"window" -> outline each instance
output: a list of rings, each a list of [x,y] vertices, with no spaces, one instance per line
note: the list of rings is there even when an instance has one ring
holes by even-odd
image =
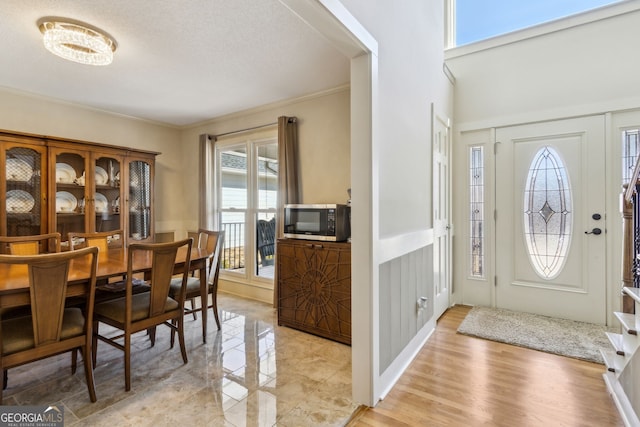
[[[225,243],[221,261],[221,269],[226,275],[250,282],[254,280],[273,280],[274,267],[273,262],[275,243],[275,219],[277,203],[277,178],[278,174],[277,141],[274,129],[273,136],[264,137],[264,131],[259,138],[233,138],[216,141],[216,182],[217,204],[216,215],[220,229],[225,230]]]
[[[536,272],[541,278],[550,280],[556,277],[562,269],[567,256],[571,238],[572,222],[573,218],[571,192],[566,168],[557,151],[549,145],[540,149],[531,162],[524,190],[524,234],[530,260]]]
[[[448,0],[454,2],[456,6],[448,8],[455,11],[455,15],[449,22],[455,22],[455,39],[449,42],[450,47],[463,45],[483,40],[500,35],[590,10],[610,4],[619,2],[619,0],[540,0],[523,2],[508,0]]]
[[[622,131],[622,184],[627,184],[631,179],[638,156],[640,153],[640,139],[639,137],[640,129],[630,129]]]
[[[470,273],[472,277],[484,278],[485,227],[484,218],[484,166],[483,147],[479,146],[470,147],[469,195],[470,193],[470,227],[471,269]]]

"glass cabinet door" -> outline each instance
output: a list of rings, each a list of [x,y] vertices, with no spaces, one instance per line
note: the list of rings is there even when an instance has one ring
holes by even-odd
[[[152,232],[151,205],[152,207],[152,168],[150,162],[143,160],[134,160],[129,163],[128,179],[129,195],[128,203],[129,215],[128,237],[130,241],[135,241],[146,240],[153,237]]]
[[[95,218],[94,227],[96,232],[111,231],[122,229],[122,224],[120,212],[121,200],[120,177],[120,173],[122,161],[114,156],[104,155],[96,155],[94,170],[94,202]]]
[[[14,146],[6,149],[5,154],[5,174],[6,178],[5,193],[5,219],[2,232],[8,236],[17,236],[41,234],[46,231],[46,208],[43,197],[44,192],[42,171],[45,164],[45,147]]]
[[[89,232],[88,222],[85,216],[85,212],[90,209],[91,200],[86,189],[92,182],[90,175],[87,171],[87,159],[88,153],[60,152],[55,155],[55,230],[61,234],[63,242],[67,240],[67,233],[72,232]]]

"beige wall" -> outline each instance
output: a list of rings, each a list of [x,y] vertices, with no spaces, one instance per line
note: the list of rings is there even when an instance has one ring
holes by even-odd
[[[181,143],[184,148],[184,190],[189,206],[198,206],[197,193],[188,189],[198,188],[197,156],[190,157],[198,152],[199,134],[221,134],[276,122],[279,116],[297,116],[300,156],[301,191],[303,203],[345,203],[348,197],[346,189],[350,187],[350,92],[347,86],[323,93],[238,113],[213,120],[182,132]],[[187,212],[185,223],[190,230],[198,227],[197,208]]]
[[[179,142],[180,130],[124,116],[111,114],[71,104],[58,102],[48,99],[17,92],[0,91],[0,129],[5,130],[88,141],[162,152],[157,158],[155,190],[156,231],[164,231],[183,228],[180,220],[184,217],[184,204],[182,200],[181,169],[181,148]]]

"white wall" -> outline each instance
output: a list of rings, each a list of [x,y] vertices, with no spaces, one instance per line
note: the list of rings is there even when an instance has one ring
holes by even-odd
[[[604,10],[590,12],[478,44],[446,51],[447,64],[456,77],[454,125],[454,194],[461,195],[454,202],[456,232],[454,250],[454,269],[456,301],[471,304],[489,305],[493,303],[491,267],[494,262],[491,252],[487,258],[489,281],[469,280],[467,273],[468,235],[466,214],[468,207],[466,202],[468,163],[467,144],[486,143],[488,202],[492,201],[492,181],[494,129],[498,127],[595,114],[607,114],[607,202],[608,282],[610,287],[608,297],[609,319],[619,303],[620,262],[619,258],[620,226],[618,208],[620,163],[618,111],[640,109],[640,72],[640,57],[636,54],[640,31],[640,1],[634,0],[612,5]],[[493,208],[490,204],[486,212],[490,215]],[[628,126],[632,121],[625,119],[623,125]],[[489,234],[489,245],[494,237]]]
[[[436,110],[451,118],[452,106],[449,98],[451,88],[442,71],[444,39],[444,5],[442,1],[422,1],[378,2],[372,7],[371,2],[364,0],[343,0],[342,2],[378,42],[379,78],[379,93],[378,128],[380,132],[379,172],[380,198],[380,237],[390,236],[431,228],[431,196],[431,148],[430,103],[435,103]]]
[[[464,47],[447,51],[447,63],[456,77],[455,120],[457,129],[466,130],[552,119],[580,114],[591,114],[640,106],[640,94],[636,89],[640,84],[640,57],[636,54],[640,37],[640,10],[522,40],[467,54]],[[640,2],[635,0],[612,6],[610,10],[625,12],[633,8],[640,9]],[[569,17],[564,22],[568,25],[578,21]],[[595,11],[585,16],[603,15]],[[540,28],[556,28],[552,24]]]
[[[414,309],[416,296],[433,285],[432,269],[432,207],[431,104],[441,117],[452,117],[452,88],[442,71],[444,38],[444,2],[416,0],[397,2],[376,2],[374,6],[367,0],[342,0],[344,5],[378,44],[371,69],[373,117],[371,159],[353,160],[352,169],[368,168],[372,170],[371,182],[371,213],[372,227],[370,236],[354,236],[355,240],[371,237],[370,255],[372,268],[369,284],[354,280],[353,295],[372,302],[372,312],[354,312],[354,326],[358,316],[370,315],[371,327],[354,329],[354,334],[371,333],[371,341],[363,344],[370,345],[369,360],[364,361],[365,353],[354,347],[354,395],[361,403],[374,404],[392,387],[434,328],[436,319],[418,319]],[[369,363],[371,367],[368,378],[359,378],[356,372]],[[371,382],[370,395],[363,398],[360,381]],[[411,253],[424,253],[425,257],[415,257]],[[416,329],[406,328],[408,324],[416,325]],[[397,270],[394,265],[409,266]],[[352,59],[352,74],[356,61]]]

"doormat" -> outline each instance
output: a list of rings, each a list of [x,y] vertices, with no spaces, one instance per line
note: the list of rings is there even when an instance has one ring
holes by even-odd
[[[605,333],[615,330],[606,326],[507,310],[476,306],[467,314],[457,331],[462,334],[523,347],[597,363],[604,364],[599,349],[610,349],[611,345]]]

